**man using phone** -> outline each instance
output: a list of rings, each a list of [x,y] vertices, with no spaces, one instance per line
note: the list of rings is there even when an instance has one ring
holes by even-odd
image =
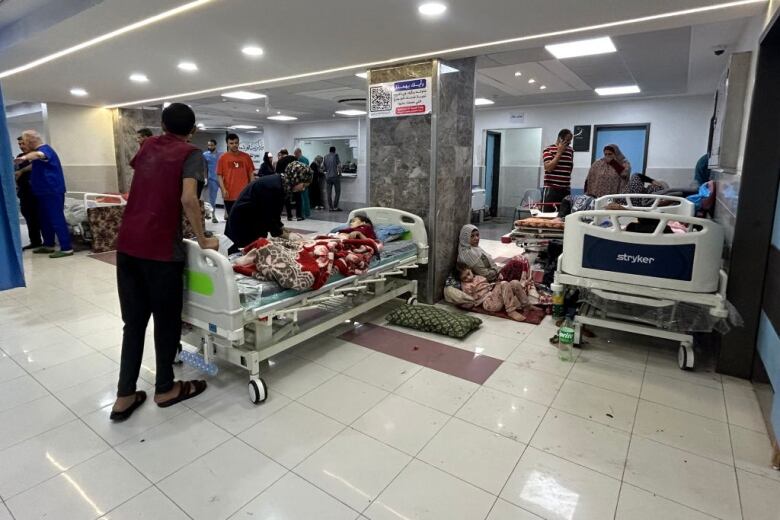
[[[558,134],[557,142],[545,148],[543,152],[544,174],[543,184],[544,188],[543,201],[547,203],[559,203],[570,194],[570,186],[573,167],[573,149],[570,145],[573,138],[572,130],[562,129]]]

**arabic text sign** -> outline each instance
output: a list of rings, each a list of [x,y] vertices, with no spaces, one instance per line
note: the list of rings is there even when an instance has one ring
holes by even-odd
[[[369,88],[369,118],[395,117],[427,114],[431,112],[431,77],[384,83],[372,84]]]

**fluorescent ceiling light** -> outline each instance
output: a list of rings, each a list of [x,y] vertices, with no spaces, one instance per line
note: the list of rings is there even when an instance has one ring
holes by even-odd
[[[258,127],[254,125],[244,125],[238,124],[240,125],[234,125],[229,127],[229,129],[240,130],[246,130],[255,129]]]
[[[514,73],[515,78],[516,77],[518,77],[522,76],[522,72],[518,71]]]
[[[445,64],[441,64],[440,67],[440,74],[446,74],[458,72],[460,70]]]
[[[134,82],[143,83],[145,83],[149,81],[148,77],[144,74],[140,73],[134,73],[130,75],[129,79]]]
[[[70,90],[70,94],[77,97],[84,97],[88,95],[88,93],[85,89],[81,88],[74,88]]]
[[[437,16],[443,14],[447,10],[447,6],[441,3],[435,2],[429,2],[427,3],[421,4],[418,8],[419,13],[428,16]]]
[[[246,133],[253,134],[261,134],[264,132],[262,131],[255,130],[251,130]]]
[[[494,104],[494,101],[486,98],[475,98],[474,102],[475,106],[479,106],[490,105]]]
[[[624,86],[606,87],[596,88],[595,91],[598,95],[603,96],[640,93],[640,88],[636,85],[627,85],[629,86]]]
[[[270,116],[266,119],[272,120],[279,121],[291,121],[296,120],[299,118],[293,116],[281,115],[276,115],[272,116]]]
[[[529,84],[533,84],[536,83],[536,80],[533,78],[529,79],[528,82]]]
[[[368,75],[368,73],[366,72],[359,72],[361,73],[356,73],[355,76],[356,76],[363,79],[367,79]]]
[[[267,97],[265,96],[267,95],[258,93],[246,91],[234,91],[220,94],[224,97],[237,99],[244,100],[253,100]]]
[[[546,45],[545,49],[558,59],[562,59],[616,52],[616,49],[610,37],[599,37],[601,38],[588,39],[565,43]]]
[[[337,114],[347,116],[359,116],[364,115],[368,112],[362,110],[354,109],[348,109],[344,110],[339,110],[335,112]]]
[[[244,55],[252,57],[258,57],[263,55],[264,53],[263,49],[257,46],[244,46],[241,51]]]
[[[198,71],[198,65],[192,62],[181,62],[178,64],[178,68],[183,71],[192,72]]]
[[[468,52],[502,46],[569,35],[598,31],[662,20],[684,17],[696,14],[742,7],[754,4],[765,4],[767,0],[736,0],[728,2],[682,10],[674,11],[598,24],[535,34],[450,48],[433,50],[411,55],[394,57],[383,60],[353,64],[296,74],[204,89],[177,93],[153,98],[128,101],[109,104],[103,108],[114,108],[139,105],[152,102],[158,102],[169,99],[201,96],[230,89],[254,87],[313,78],[340,73],[352,72],[356,69],[368,69],[452,54]]]
[[[54,53],[32,61],[16,68],[7,70],[0,73],[0,79],[28,70],[35,68],[41,65],[52,61],[127,33],[180,14],[208,3],[214,0],[196,0],[131,24],[70,47],[61,50]]]

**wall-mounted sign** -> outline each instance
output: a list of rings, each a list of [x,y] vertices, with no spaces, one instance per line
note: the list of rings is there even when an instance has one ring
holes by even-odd
[[[586,152],[590,150],[591,132],[591,125],[575,125],[573,129],[573,138],[572,147],[575,152]]]
[[[385,83],[373,84],[369,86],[369,118],[398,117],[427,114],[431,113],[431,77],[426,77]]]
[[[525,123],[525,113],[521,112],[519,113],[511,113],[509,116],[509,120],[510,124],[521,124]]]
[[[254,164],[258,169],[260,164],[262,164],[264,151],[265,151],[264,140],[263,135],[251,134],[246,134],[241,136],[239,147],[239,150],[244,152],[250,155]]]

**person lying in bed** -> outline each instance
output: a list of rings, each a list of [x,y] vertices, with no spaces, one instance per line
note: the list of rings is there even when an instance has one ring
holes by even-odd
[[[370,239],[376,241],[378,241],[372,222],[368,216],[364,213],[358,213],[349,221],[349,227],[339,230],[336,234],[337,238],[356,239]]]
[[[487,312],[496,312],[505,311],[512,320],[523,322],[526,318],[521,312],[528,304],[528,298],[521,282],[516,280],[508,281],[499,281],[491,284],[485,277],[476,275],[467,266],[460,264],[458,268],[462,291],[474,299],[473,307],[482,306]]]

